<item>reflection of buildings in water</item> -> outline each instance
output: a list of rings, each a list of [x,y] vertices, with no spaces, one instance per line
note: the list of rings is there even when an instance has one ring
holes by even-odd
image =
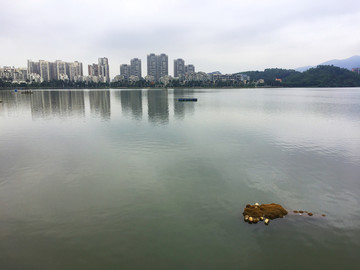
[[[110,91],[108,90],[99,90],[101,91],[95,90],[90,90],[89,93],[90,109],[92,114],[100,115],[101,118],[106,119],[110,119],[111,112],[110,109]]]
[[[140,90],[123,90],[119,92],[116,92],[120,94],[122,111],[125,115],[128,114],[132,113],[133,118],[139,120],[142,118],[143,109],[142,106],[142,91]]]
[[[58,97],[57,99],[58,92],[52,91],[54,92],[48,91],[37,91],[32,94],[31,101],[31,108],[32,116],[35,118],[43,118],[58,115]]]
[[[34,91],[31,97],[31,109],[33,117],[37,118],[52,117],[56,116],[63,117],[71,117],[75,116],[80,117],[85,117],[85,110],[84,91]]]
[[[195,103],[193,102],[179,102],[178,99],[181,98],[193,98],[193,93],[195,92],[186,90],[180,89],[174,89],[174,116],[179,119],[183,119],[185,117],[185,113],[187,112],[192,114],[195,110]]]
[[[13,91],[1,90],[0,91],[0,101],[1,99],[2,103],[0,103],[0,112],[1,114],[5,114],[7,111],[7,114],[11,114],[10,115],[17,112],[18,108],[18,97],[20,98],[22,97]]]
[[[16,115],[21,112],[28,111],[30,111],[30,95],[21,94],[21,92],[17,92],[8,90],[0,90],[0,99],[3,103],[0,103],[0,110],[2,113],[6,113],[5,112],[9,115]]]
[[[168,92],[165,90],[148,90],[147,92],[148,106],[148,113],[149,121],[152,122],[157,123],[161,123],[163,124],[168,123],[169,119],[168,98]]]

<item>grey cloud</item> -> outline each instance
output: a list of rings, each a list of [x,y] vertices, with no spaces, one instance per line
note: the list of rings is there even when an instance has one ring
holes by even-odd
[[[274,63],[300,66],[335,58],[344,58],[360,53],[355,45],[360,44],[359,35],[344,35],[351,32],[357,33],[360,26],[360,0],[345,0],[341,2],[332,0],[323,1],[249,0],[168,1],[162,0],[103,1],[37,0],[31,1],[15,0],[2,2],[0,10],[0,40],[2,47],[0,58],[4,63],[26,63],[27,58],[82,60],[85,65],[95,61],[101,56],[108,56],[115,76],[120,63],[132,57],[142,57],[151,52],[167,52],[170,59],[182,57],[197,65],[197,69],[208,71],[219,69],[226,72],[232,72],[257,66],[265,68]],[[299,42],[306,43],[300,37],[317,40],[312,43],[308,42],[306,54],[299,49]],[[143,66],[147,62],[143,57]],[[343,37],[340,44],[339,36]],[[300,62],[299,54],[303,56]],[[339,44],[338,48],[332,44]]]

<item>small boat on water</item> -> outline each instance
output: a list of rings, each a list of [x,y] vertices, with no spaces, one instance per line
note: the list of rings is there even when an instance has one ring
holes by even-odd
[[[179,98],[178,101],[181,102],[197,102],[197,98]]]
[[[24,90],[26,91],[21,91],[21,94],[32,94],[34,93],[30,90]]]

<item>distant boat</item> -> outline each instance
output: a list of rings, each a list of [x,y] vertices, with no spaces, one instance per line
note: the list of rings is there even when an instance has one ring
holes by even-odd
[[[21,94],[30,94],[34,93],[30,90],[24,90],[26,91],[21,91]]]
[[[181,102],[197,102],[197,98],[179,98],[178,101]]]

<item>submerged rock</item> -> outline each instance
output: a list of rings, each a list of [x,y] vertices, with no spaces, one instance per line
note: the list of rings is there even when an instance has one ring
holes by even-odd
[[[249,217],[248,220],[244,219],[244,220],[249,222],[250,223],[256,223],[265,219],[265,224],[267,225],[272,219],[281,218],[288,214],[288,213],[281,205],[273,203],[271,204],[262,204],[260,205],[257,203],[253,205],[247,204],[244,210],[243,215],[244,217],[247,216]]]
[[[299,210],[292,210],[288,213],[288,211],[278,204],[273,203],[269,204],[260,204],[256,203],[253,205],[247,204],[243,211],[244,221],[251,224],[255,224],[263,220],[265,225],[268,225],[271,220],[278,218],[282,218],[288,214],[292,215],[307,217],[313,217],[320,216],[319,214],[317,215],[309,211]],[[321,214],[322,218],[326,216],[325,214]]]

